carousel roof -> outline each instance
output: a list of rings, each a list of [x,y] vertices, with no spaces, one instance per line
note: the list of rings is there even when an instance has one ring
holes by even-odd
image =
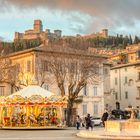
[[[42,98],[53,96],[51,95],[55,95],[49,91],[44,89],[39,86],[35,85],[31,85],[29,86],[28,86],[22,89],[21,90],[16,92],[9,96],[7,97],[11,98],[17,95],[19,95],[25,98],[25,97],[29,98],[34,95],[38,95],[44,97]]]

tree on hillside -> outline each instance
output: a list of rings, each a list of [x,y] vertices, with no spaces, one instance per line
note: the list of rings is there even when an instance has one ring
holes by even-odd
[[[80,91],[88,84],[93,84],[98,83],[100,78],[99,67],[99,63],[101,60],[101,58],[99,57],[89,55],[87,52],[77,52],[79,51],[72,52],[67,48],[62,48],[62,50],[56,53],[56,49],[51,49],[53,50],[50,59],[48,66],[49,65],[50,72],[52,77],[50,78],[55,80],[57,84],[57,85],[61,92],[61,96],[68,96],[68,107],[67,105],[68,112],[67,116],[68,116],[67,120],[67,124],[70,125],[71,123],[72,110],[75,102],[78,99]]]
[[[41,45],[42,41],[39,39],[26,40],[22,39],[23,40],[16,40],[14,43],[14,50],[15,52],[20,51],[27,49],[33,48],[38,46]]]
[[[129,35],[129,44],[132,45],[133,41],[131,35]]]
[[[134,40],[134,44],[138,44],[140,42],[138,36],[135,36]]]

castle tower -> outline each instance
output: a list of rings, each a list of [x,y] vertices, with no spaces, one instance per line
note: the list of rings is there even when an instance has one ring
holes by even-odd
[[[23,39],[23,34],[18,32],[15,32],[15,35],[14,40],[18,40]]]
[[[60,30],[54,30],[54,34],[58,37],[61,37],[62,31]]]
[[[41,20],[34,20],[34,31],[37,33],[39,33],[43,31],[43,27],[42,22]]]
[[[107,38],[108,36],[108,29],[102,29],[102,37],[103,37]]]

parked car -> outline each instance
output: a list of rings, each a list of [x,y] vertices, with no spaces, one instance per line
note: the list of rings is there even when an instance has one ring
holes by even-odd
[[[102,121],[100,117],[92,117],[91,120],[93,123],[93,125],[100,125],[98,126],[102,125]]]
[[[128,111],[124,111],[117,109],[119,110],[112,110],[112,115],[115,116],[115,119],[129,119],[130,118],[130,114],[132,114]]]

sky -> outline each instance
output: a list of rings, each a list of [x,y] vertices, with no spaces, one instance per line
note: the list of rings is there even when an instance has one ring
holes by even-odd
[[[127,35],[131,34],[132,36],[136,35],[140,36],[140,0],[0,0],[0,40],[9,40],[7,41],[13,40],[15,31],[19,32],[23,32],[28,29],[32,29],[34,19],[40,19],[43,23],[43,29],[50,29],[52,33],[54,29],[58,29],[62,30],[62,35],[74,35],[79,34],[84,35],[93,33],[101,31],[101,29],[105,28],[109,29],[109,34],[113,35],[120,34]]]

